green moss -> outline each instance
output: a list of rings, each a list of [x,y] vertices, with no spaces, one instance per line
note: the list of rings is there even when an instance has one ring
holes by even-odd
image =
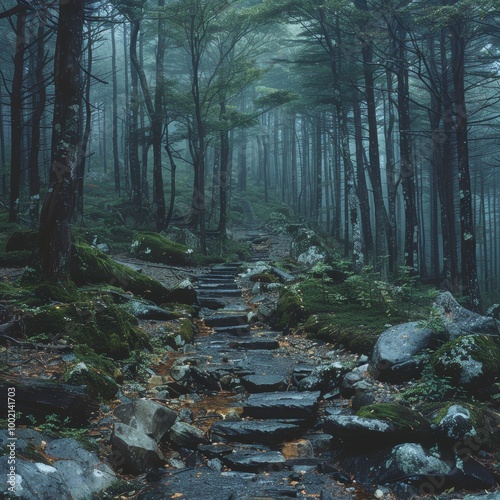
[[[480,448],[489,452],[500,449],[500,414],[494,411],[482,404],[462,401],[449,401],[444,403],[440,403],[428,408],[429,415],[432,423],[436,425],[442,420],[447,413],[450,407],[457,404],[469,410],[473,426],[476,430],[476,436],[472,438],[466,443],[468,447],[475,447],[470,451],[477,452]]]
[[[258,273],[260,274],[251,275],[249,279],[253,282],[270,283],[275,283],[278,281],[277,277],[269,273]]]
[[[25,312],[23,317],[26,328],[26,334],[30,337],[37,335],[52,338],[63,338],[70,343],[88,347],[99,354],[104,354],[115,359],[122,359],[127,357],[132,349],[149,345],[146,334],[135,327],[135,318],[113,304],[107,304],[103,301],[97,300],[93,302],[82,302],[67,304],[56,304],[43,306],[31,309]]]
[[[193,324],[191,320],[187,318],[183,318],[180,320],[179,333],[183,340],[187,343],[194,343],[195,330]]]
[[[32,252],[30,251],[20,250],[18,251],[0,252],[0,267],[23,267],[29,265],[32,259]]]
[[[457,338],[445,344],[434,353],[431,360],[433,368],[438,375],[449,377],[453,383],[460,384],[473,388],[477,388],[478,381],[484,381],[492,379],[497,376],[500,369],[500,347],[489,337],[482,335],[465,335]],[[465,366],[469,367],[467,370]]]
[[[403,432],[427,433],[430,432],[430,423],[418,412],[404,406],[398,404],[388,403],[381,403],[362,407],[356,414],[358,417],[377,419],[392,423],[397,430]]]
[[[92,399],[103,399],[105,400],[114,398],[118,390],[118,386],[114,380],[104,371],[88,365],[84,362],[80,361],[81,362],[74,363],[68,370],[63,379],[64,382],[76,385],[85,385]]]
[[[92,284],[106,283],[115,287],[121,288],[159,304],[168,301],[169,292],[165,287],[155,280],[111,259],[105,254],[85,243],[77,241],[74,245],[74,253],[71,263],[71,276],[73,280],[78,286],[82,286]]]
[[[59,283],[50,283],[44,282],[34,286],[31,290],[30,294],[30,298],[26,303],[33,305],[41,305],[53,302],[58,302],[65,303],[76,302],[81,299],[76,286],[72,283],[63,284]]]
[[[310,338],[316,338],[333,344],[338,346],[341,345],[353,352],[361,353],[369,355],[372,351],[375,344],[380,335],[387,327],[389,321],[401,322],[393,317],[389,318],[382,312],[376,309],[365,309],[361,308],[356,304],[342,304],[331,308],[336,311],[333,313],[322,313],[311,315],[305,324],[304,329]]]
[[[307,314],[300,294],[292,288],[286,288],[281,291],[277,305],[276,312],[272,321],[273,328],[280,330],[289,327],[296,327],[299,323],[307,318]]]
[[[136,257],[147,261],[158,262],[175,265],[187,265],[191,262],[192,250],[190,253],[187,246],[169,240],[158,233],[148,232],[135,233],[133,242],[130,249],[130,254]]]

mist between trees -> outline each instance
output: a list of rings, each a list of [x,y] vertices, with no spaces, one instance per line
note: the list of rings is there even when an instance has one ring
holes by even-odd
[[[202,252],[207,252],[207,233],[225,237],[244,199],[255,204],[286,205],[293,216],[335,238],[342,253],[358,267],[372,265],[384,280],[403,266],[430,282],[467,296],[471,309],[482,310],[481,294],[490,294],[498,288],[498,168],[499,86],[498,2],[440,1],[255,1],[212,0],[104,1],[65,0],[58,3],[27,0],[5,3],[0,22],[2,77],[0,108],[0,193],[11,222],[24,222],[40,230],[40,263],[46,277],[67,278],[72,224],[85,224],[96,194],[106,198],[111,210],[126,210],[131,226],[162,230],[173,224],[189,226],[199,237]]]

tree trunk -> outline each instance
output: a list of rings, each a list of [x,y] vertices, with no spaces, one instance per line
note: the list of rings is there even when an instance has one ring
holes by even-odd
[[[12,82],[12,88],[10,96],[11,112],[11,168],[10,191],[9,216],[9,222],[18,222],[20,190],[20,185],[22,162],[22,140],[23,118],[23,100],[24,92],[23,88],[24,70],[24,58],[26,46],[26,15],[27,11],[24,6],[20,6],[17,16],[16,33],[16,51],[14,57],[14,72]]]
[[[376,259],[375,266],[380,272],[381,280],[387,280],[387,271],[388,239],[388,221],[386,209],[384,204],[381,175],[378,132],[376,102],[375,95],[375,87],[373,57],[373,52],[370,41],[364,40],[361,36],[362,49],[363,71],[365,86],[364,92],[367,106],[367,115],[369,142],[369,170],[373,193],[375,217],[375,237]],[[368,12],[367,0],[357,0],[356,4],[361,11]]]
[[[120,196],[121,187],[120,186],[120,166],[119,159],[118,136],[118,93],[116,61],[116,37],[114,23],[111,24],[112,64],[112,123],[113,127],[112,134],[113,162],[114,173],[115,195]]]
[[[139,138],[138,123],[139,101],[138,85],[139,85],[138,75],[133,63],[130,66],[130,80],[131,84],[130,103],[128,145],[129,155],[130,178],[132,197],[131,195],[132,203],[137,214],[141,213],[143,196],[142,195],[141,176],[139,156]],[[131,21],[130,48],[129,48],[131,62],[137,49],[137,37],[139,29],[139,21]]]
[[[158,19],[158,39],[156,55],[156,89],[153,115],[151,116],[152,128],[153,168],[153,182],[156,223],[156,230],[161,231],[165,225],[165,201],[163,181],[162,160],[162,148],[161,144],[164,112],[163,114],[164,88],[164,56],[166,47],[165,42],[165,22],[160,11]],[[160,10],[165,4],[165,0],[158,0],[158,6]]]
[[[41,271],[48,280],[59,280],[65,283],[68,279],[71,250],[71,219],[74,207],[74,179],[79,159],[81,135],[81,111],[83,87],[80,67],[81,62],[84,15],[84,0],[66,0],[60,2],[58,28],[54,64],[54,73],[55,95],[52,140],[51,166],[48,191],[41,211],[40,242]]]
[[[38,227],[39,219],[40,189],[39,161],[40,143],[40,130],[42,117],[45,109],[46,101],[46,91],[43,72],[45,64],[45,27],[46,17],[44,12],[40,12],[40,15],[36,39],[36,52],[35,91],[33,95],[33,106],[32,129],[31,145],[29,153],[30,191],[30,223],[33,228]]]
[[[461,286],[462,295],[468,296],[470,309],[477,312],[482,312],[482,302],[477,273],[476,242],[474,227],[470,175],[468,137],[468,128],[465,93],[464,74],[464,65],[466,37],[462,20],[456,20],[451,27],[451,45],[455,106],[454,111],[457,148],[459,183],[461,238],[462,279]]]
[[[417,255],[417,248],[418,220],[416,207],[415,194],[414,166],[412,159],[411,126],[409,91],[408,66],[406,61],[407,57],[405,46],[406,38],[406,29],[400,24],[398,24],[397,31],[397,36],[399,48],[398,55],[396,60],[397,74],[399,135],[401,170],[401,182],[405,207],[405,216],[404,259],[405,265],[414,270],[418,262]]]

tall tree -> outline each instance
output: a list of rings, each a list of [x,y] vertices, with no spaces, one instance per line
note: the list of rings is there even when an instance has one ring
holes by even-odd
[[[55,96],[52,132],[51,165],[48,190],[42,207],[39,236],[41,269],[44,276],[49,280],[66,282],[68,278],[71,253],[71,219],[74,207],[74,180],[79,158],[82,129],[81,116],[83,85],[81,70],[81,63],[84,17],[84,0],[61,0],[59,4],[59,15],[54,65],[54,74]]]

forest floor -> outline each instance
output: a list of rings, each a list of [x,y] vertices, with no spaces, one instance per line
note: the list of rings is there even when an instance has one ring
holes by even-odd
[[[193,358],[199,358],[200,365],[206,362],[203,356],[204,338],[210,338],[214,331],[205,325],[203,319],[195,319],[198,340],[194,351],[163,351],[156,349],[149,355],[140,360],[137,377],[127,377],[121,386],[118,396],[100,407],[99,411],[93,418],[86,436],[98,447],[101,460],[108,462],[112,453],[109,441],[113,427],[113,411],[119,405],[139,398],[156,399],[155,380],[168,374],[175,363],[186,357],[186,352]],[[272,335],[279,343],[275,360],[315,366],[336,362],[347,365],[363,364],[362,357],[319,340],[307,338],[305,332],[299,329]],[[67,367],[67,354],[44,349],[35,349],[27,343],[0,348],[0,359],[17,376],[55,380],[61,379]],[[188,412],[194,416],[196,425],[204,432],[208,432],[212,424],[232,410],[239,395],[230,391],[220,391],[218,395],[210,396],[199,394],[180,397],[169,401],[169,406],[179,414]],[[131,483],[130,489],[115,496],[93,497],[98,498],[139,498],[147,500],[157,498],[185,498],[191,500],[216,499],[210,496],[192,496],[190,482],[194,481],[189,466],[183,483],[176,473],[184,471],[167,466],[167,472],[171,473],[169,481],[174,481],[173,477],[179,478],[175,484],[177,496],[162,496],[162,483],[153,487],[148,484],[143,476],[136,477]],[[140,261],[124,255],[116,255],[115,259],[139,270],[170,288],[187,279],[196,283],[199,277],[209,272],[210,267],[177,267]],[[367,499],[382,494],[383,498],[391,499],[404,498],[390,492],[363,488],[353,482],[348,486],[333,481],[326,484],[310,485],[310,494],[306,493],[308,482],[304,484],[304,492],[297,491],[297,498]],[[287,235],[266,233],[264,243],[259,244],[259,251],[267,253],[270,260],[277,260],[289,256],[290,239]],[[402,391],[413,383],[391,384],[371,380],[371,403],[393,402]],[[337,396],[322,399],[318,412],[318,419],[349,409],[351,399]],[[257,313],[257,306],[252,301],[252,283],[243,273],[238,280],[239,287],[243,289],[243,302],[251,312]],[[139,320],[139,327],[152,338],[160,335],[166,323],[149,320]],[[23,270],[0,268],[0,280],[10,281],[19,278]],[[446,500],[466,498],[466,493],[449,492],[430,497]],[[277,291],[266,291],[266,301],[275,305],[279,297]],[[269,330],[268,325],[259,321],[252,326],[252,330]],[[164,455],[174,457],[172,463],[178,463],[179,454],[164,449]],[[244,239],[246,234],[244,229],[234,234],[235,238]],[[48,427],[41,425],[33,428],[46,432]],[[256,490],[256,494],[247,498],[261,498]],[[492,469],[494,465],[485,460],[485,464]],[[121,476],[126,480],[132,480],[132,476]],[[426,495],[411,498],[430,498]],[[288,489],[277,493],[285,495]],[[287,479],[287,484],[295,484]]]

